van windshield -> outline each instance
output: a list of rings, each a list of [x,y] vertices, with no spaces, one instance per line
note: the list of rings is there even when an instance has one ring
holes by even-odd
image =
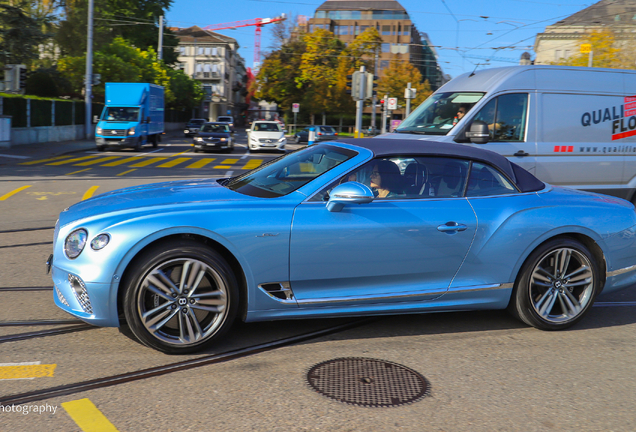
[[[446,135],[470,110],[486,93],[480,92],[448,92],[434,94],[427,99],[404,121],[400,125],[395,132],[400,133],[412,133],[428,135]]]
[[[139,107],[105,107],[102,116],[101,120],[112,121],[118,121],[125,122],[138,121],[139,113]]]

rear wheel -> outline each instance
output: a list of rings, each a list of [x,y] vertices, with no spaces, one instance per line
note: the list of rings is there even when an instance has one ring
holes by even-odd
[[[208,345],[225,333],[235,319],[238,308],[238,287],[234,274],[225,260],[213,250],[191,241],[178,240],[149,251],[135,261],[123,284],[124,292],[124,312],[126,320],[132,332],[141,342],[150,347],[169,354],[179,354],[197,351]]]
[[[580,242],[570,239],[554,239],[541,246],[530,255],[524,264],[514,290],[509,309],[513,314],[527,324],[543,330],[559,330],[569,327],[579,321],[590,309],[597,294],[601,290],[598,265],[590,251]]]
[[[159,139],[158,138],[158,134],[157,136],[156,134],[151,137],[152,146],[153,148],[157,148],[158,147],[158,143]]]
[[[100,152],[106,151],[105,150],[105,146],[97,146],[97,150]]]
[[[142,139],[143,138],[139,137],[135,144],[134,149],[136,152],[142,151]]]

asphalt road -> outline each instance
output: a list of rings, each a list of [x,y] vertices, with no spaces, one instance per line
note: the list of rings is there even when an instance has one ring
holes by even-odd
[[[0,302],[3,306],[0,321],[0,431],[91,431],[87,418],[95,425],[125,431],[492,431],[636,431],[636,288],[599,298],[587,318],[567,332],[544,332],[525,326],[502,311],[389,316],[363,321],[356,319],[290,321],[237,325],[223,341],[201,354],[171,357],[141,346],[118,329],[85,327],[53,305],[50,275],[46,276],[44,262],[51,249],[53,226],[60,211],[79,200],[117,188],[167,180],[235,175],[279,155],[274,153],[249,153],[241,146],[231,154],[194,154],[189,140],[174,136],[155,149],[99,153],[88,146],[68,152],[38,146],[28,149],[0,149]],[[430,386],[428,395],[413,403],[393,408],[371,408],[344,404],[318,394],[307,385],[306,373],[317,363],[341,357],[365,357],[398,363],[423,374]],[[140,375],[112,378],[108,386],[73,386],[85,382],[139,371]],[[202,364],[186,364],[179,370],[145,370],[198,359]],[[273,346],[267,344],[305,334],[305,340]],[[40,376],[28,379],[8,379],[19,375],[20,367]],[[238,145],[244,144],[246,137],[239,132]],[[69,332],[45,334],[62,329]]]

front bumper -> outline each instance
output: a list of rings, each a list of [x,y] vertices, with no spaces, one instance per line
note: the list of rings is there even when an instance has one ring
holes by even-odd
[[[252,150],[281,150],[281,151],[285,150],[285,146],[288,141],[285,140],[281,142],[269,143],[265,143],[250,141],[249,144],[249,149]]]
[[[53,295],[55,304],[66,312],[90,324],[105,327],[119,327],[119,322],[117,308],[117,300],[116,291],[111,284],[91,283],[82,282],[84,290],[79,296],[71,283],[77,283],[77,279],[81,280],[80,276],[65,271],[53,265],[52,270],[52,277],[54,285],[54,290]]]
[[[218,141],[194,141],[192,145],[198,149],[204,150],[225,149],[229,149],[233,147],[230,141],[226,141],[222,142]]]
[[[128,137],[106,138],[97,136],[96,138],[96,145],[101,146],[134,146],[136,142],[137,137]]]

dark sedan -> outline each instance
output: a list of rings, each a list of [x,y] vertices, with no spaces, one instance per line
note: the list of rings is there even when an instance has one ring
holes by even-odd
[[[309,129],[314,128],[315,133],[315,137],[314,142],[329,140],[335,139],[338,134],[334,127],[321,125],[321,126],[316,125],[312,126],[308,126],[301,130],[296,132],[294,136],[296,143],[308,142]]]
[[[221,122],[216,122],[212,123],[205,123],[194,137],[193,140],[194,152],[203,151],[221,151],[232,152],[234,148],[234,138],[229,124]]]

